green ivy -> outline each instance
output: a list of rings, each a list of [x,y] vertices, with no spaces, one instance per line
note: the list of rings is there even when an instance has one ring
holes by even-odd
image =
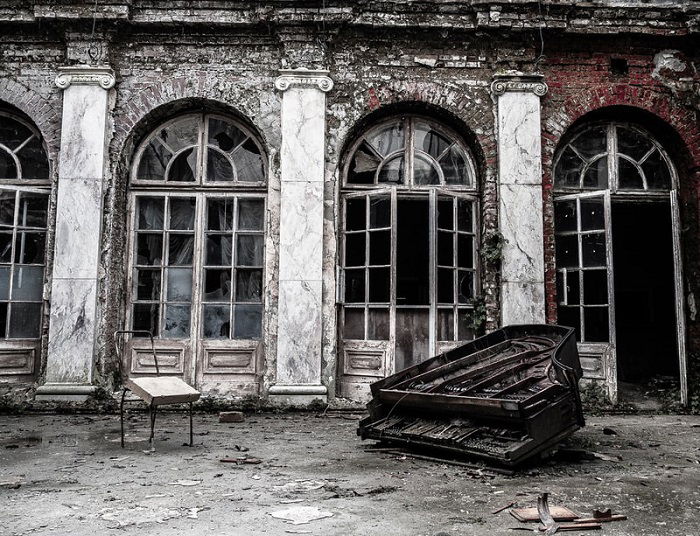
[[[483,244],[481,254],[484,263],[488,266],[495,267],[500,263],[502,256],[502,249],[506,242],[504,236],[497,230],[489,230],[484,233],[483,238]]]

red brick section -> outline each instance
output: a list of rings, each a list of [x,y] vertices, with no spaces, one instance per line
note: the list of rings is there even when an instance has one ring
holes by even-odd
[[[662,121],[675,132],[678,140],[665,140],[667,150],[672,153],[680,181],[680,207],[682,223],[681,236],[684,260],[684,275],[686,291],[697,295],[700,285],[700,246],[698,234],[698,206],[700,202],[700,115],[682,95],[676,97],[668,88],[651,76],[654,67],[653,52],[645,55],[623,55],[630,67],[628,76],[615,78],[609,72],[610,54],[583,54],[579,57],[551,55],[545,70],[550,93],[543,99],[542,119],[543,183],[547,320],[555,323],[557,318],[553,224],[552,181],[553,159],[560,139],[573,124],[585,120],[588,113],[614,106],[636,107],[643,115],[646,111]],[[687,310],[689,350],[700,351],[700,322],[693,319]]]

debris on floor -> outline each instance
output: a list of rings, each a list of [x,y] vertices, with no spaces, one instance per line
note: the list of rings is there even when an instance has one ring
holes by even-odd
[[[306,524],[316,520],[332,517],[334,514],[327,511],[322,511],[316,507],[304,506],[293,506],[286,509],[269,513],[272,517],[286,521],[293,525]]]
[[[244,422],[244,413],[239,411],[225,411],[219,413],[219,423],[237,423]]]
[[[245,464],[258,464],[262,463],[262,460],[254,457],[243,456],[238,458],[223,458],[219,460],[222,463],[230,463],[238,465]]]
[[[392,444],[444,453],[479,457],[500,465],[515,466],[534,456],[554,450],[558,443],[584,425],[578,383],[582,375],[574,331],[566,327],[550,325],[508,326],[371,384],[372,399],[368,406],[370,416],[360,421],[358,433],[363,439],[373,439]]]

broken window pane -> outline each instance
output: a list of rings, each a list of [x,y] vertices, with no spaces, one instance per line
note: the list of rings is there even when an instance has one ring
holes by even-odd
[[[161,264],[163,244],[162,234],[144,233],[137,233],[137,265],[157,265]]]
[[[568,146],[561,154],[555,168],[554,174],[556,186],[566,188],[580,188],[580,177],[584,164],[580,157]]]
[[[404,184],[405,167],[404,158],[402,155],[401,157],[397,157],[385,162],[379,173],[378,178],[378,183],[385,183]]]
[[[349,166],[347,183],[354,184],[372,184],[378,167],[381,161],[368,146],[365,141],[356,151]]]
[[[29,138],[33,134],[32,131],[23,124],[16,120],[3,114],[0,118],[0,142],[12,151],[16,150],[18,146]]]
[[[42,232],[17,232],[16,236],[15,253],[15,262],[23,264],[44,264],[45,247],[46,233]]]
[[[237,178],[239,182],[263,182],[265,178],[265,171],[263,158],[257,145],[250,137],[244,144],[234,151],[233,156],[234,163],[236,168]]]
[[[390,272],[389,268],[373,268],[369,270],[369,302],[377,303],[388,302],[390,301]]]
[[[619,187],[623,189],[644,189],[643,180],[637,168],[634,164],[623,158],[618,158]]]
[[[604,203],[602,199],[581,199],[581,231],[598,230],[605,230]]]
[[[438,261],[438,265],[447,266],[454,266],[453,249],[453,240],[454,234],[451,232],[447,232],[439,231],[438,234],[437,253]]]
[[[0,179],[14,179],[18,178],[18,171],[17,166],[13,157],[9,153],[5,151],[0,149]]]
[[[652,147],[652,143],[648,138],[637,131],[619,126],[616,127],[617,139],[617,146],[618,152],[626,155],[630,157],[635,161],[639,161],[643,156],[647,154]]]
[[[467,341],[475,339],[476,337],[474,326],[473,312],[470,310],[460,309],[458,316],[458,340],[463,341]]]
[[[369,233],[370,239],[370,254],[369,265],[389,265],[391,262],[391,238],[390,231],[374,231]]]
[[[344,317],[343,338],[347,340],[352,339],[360,340],[364,339],[364,309],[344,308]]]
[[[258,230],[262,231],[264,227],[264,201],[261,199],[239,199],[238,214],[238,230]]]
[[[205,305],[203,308],[203,334],[205,339],[228,339],[230,335],[230,305]]]
[[[474,296],[474,272],[459,270],[458,273],[458,303],[469,303]]]
[[[196,174],[196,169],[198,154],[198,150],[194,148],[185,149],[185,150],[177,156],[174,159],[168,172],[167,180],[178,182],[190,182],[195,180]]]
[[[360,233],[351,233],[345,235],[346,246],[345,253],[345,266],[365,266],[365,239],[366,233],[362,232]]]
[[[437,294],[438,303],[454,303],[454,275],[452,269],[438,269],[437,272],[438,283]]]
[[[570,200],[566,201],[556,201],[554,204],[554,208],[555,228],[557,233],[572,231],[577,231],[577,206],[575,200]]]
[[[443,341],[450,341],[454,340],[454,314],[452,310],[439,309],[438,312],[437,322],[438,326],[438,340]]]
[[[436,185],[440,184],[440,177],[438,172],[431,163],[421,158],[417,157],[414,160],[414,183],[417,185]]]
[[[439,229],[452,230],[454,222],[453,213],[453,199],[446,199],[442,197],[438,199],[437,208],[438,213],[437,216],[437,225]]]
[[[607,274],[607,270],[587,270],[583,272],[584,303],[587,305],[608,304]]]
[[[177,230],[194,230],[194,224],[196,204],[196,198],[184,198],[174,197],[170,199],[170,229]]]
[[[390,335],[389,310],[387,309],[382,309],[370,308],[368,311],[367,339],[372,340],[388,340]]]
[[[208,131],[208,143],[226,153],[230,152],[242,143],[246,139],[247,135],[234,124],[219,118],[209,118]]]
[[[38,338],[40,334],[41,308],[41,303],[19,303],[13,302],[10,307],[10,320],[8,338]]]
[[[15,211],[16,191],[0,190],[0,225],[14,226],[15,218]]]
[[[583,188],[592,189],[604,189],[608,187],[608,179],[607,156],[600,158],[589,165],[585,172],[583,180]]]
[[[386,156],[393,152],[404,148],[405,142],[404,126],[402,121],[399,121],[389,126],[384,127],[366,138],[369,143],[381,156]]]
[[[387,228],[391,226],[390,215],[391,208],[390,203],[390,199],[386,198],[370,198],[370,228],[374,229],[379,228]]]
[[[606,250],[605,237],[604,233],[596,233],[592,234],[582,235],[581,239],[582,243],[582,247],[583,267],[606,267]]]
[[[366,200],[364,196],[359,198],[351,198],[346,201],[346,230],[350,231],[359,230],[364,230],[366,227]]]
[[[648,157],[646,161],[641,166],[647,180],[648,189],[663,190],[667,190],[671,188],[671,177],[668,165],[658,150],[656,150],[653,154]]]
[[[234,172],[231,163],[227,157],[213,149],[209,149],[207,157],[207,181],[214,182],[230,182],[234,180]]]
[[[232,266],[232,237],[229,235],[214,235],[208,234],[206,240],[206,257],[205,264],[213,266]]]
[[[238,269],[236,275],[236,301],[241,302],[262,302],[262,270],[248,270]]]
[[[48,195],[44,194],[39,194],[31,192],[20,192],[20,200],[18,226],[47,228],[47,217]]]
[[[205,269],[204,280],[204,301],[222,301],[226,302],[230,301],[231,293],[231,273],[230,269]]]
[[[244,266],[257,267],[263,265],[263,235],[245,235],[239,234],[237,237],[237,266]]]
[[[609,342],[609,337],[608,312],[608,307],[584,307],[584,337],[586,342]]]
[[[138,229],[143,230],[159,230],[163,229],[164,215],[164,199],[161,197],[138,197]]]
[[[432,128],[429,124],[421,122],[416,122],[414,129],[414,148],[422,151],[437,159],[448,147],[450,143],[447,139]]]
[[[165,306],[165,324],[163,330],[163,337],[174,338],[184,338],[189,337],[190,329],[190,306],[176,305],[171,305],[169,304]]]
[[[159,335],[159,304],[142,304],[138,303],[133,305],[133,330],[145,330],[150,332],[154,337]]]
[[[161,269],[137,269],[136,300],[154,301],[158,301],[160,297]]]
[[[444,156],[439,161],[447,185],[471,185],[472,179],[466,157],[464,151],[458,145],[453,144]]]
[[[11,268],[8,266],[0,267],[0,300],[4,301],[9,300],[9,294],[10,280]]]
[[[12,248],[12,242],[13,232],[2,232],[0,235],[0,263],[8,263],[12,262],[12,256],[11,258]]]
[[[606,127],[601,126],[586,130],[586,131],[577,137],[573,144],[573,145],[581,156],[589,161],[594,157],[607,151],[607,134]]]
[[[220,231],[229,231],[233,229],[234,198],[226,198],[224,199],[209,199],[207,203],[207,230]]]
[[[39,266],[16,266],[14,270],[14,274],[12,286],[12,300],[41,301],[43,288],[43,276],[44,268]]]
[[[578,245],[578,240],[576,235],[558,235],[555,239],[556,261],[558,268],[571,268],[579,266]]]
[[[256,339],[261,337],[262,319],[262,305],[236,305],[235,309],[234,332],[234,338],[241,339]]]
[[[169,248],[168,263],[171,265],[191,265],[193,261],[194,243],[194,236],[187,234],[169,234]]]
[[[165,142],[165,144],[175,152],[182,148],[194,145],[198,143],[200,117],[187,117],[178,120],[172,123],[163,129],[157,134],[158,138]]]
[[[572,307],[560,306],[558,309],[558,319],[557,324],[565,326],[575,328],[577,341],[581,341],[580,316],[580,307]]]
[[[192,268],[169,268],[167,271],[167,301],[186,302],[190,302],[192,298]]]
[[[344,274],[345,284],[345,302],[350,303],[360,303],[365,302],[365,269],[347,269]]]
[[[138,180],[155,181],[161,181],[165,179],[165,170],[173,154],[160,143],[154,140],[148,143],[143,152],[140,159],[137,174]]]

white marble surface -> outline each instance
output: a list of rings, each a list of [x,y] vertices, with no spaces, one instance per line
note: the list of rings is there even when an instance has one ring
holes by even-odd
[[[55,257],[53,271],[53,278],[89,278],[96,279],[98,275],[100,236],[99,230],[102,219],[102,177],[79,179],[61,177],[58,194],[58,206],[55,242]]]
[[[282,182],[281,187],[280,241],[280,280],[321,280],[323,263],[323,183],[315,182]]]
[[[507,242],[503,245],[502,256],[502,280],[513,282],[544,282],[543,231],[543,223],[541,210],[542,202],[542,188],[538,185],[523,185],[501,184],[499,188],[499,201],[500,229]]]
[[[65,383],[86,384],[91,382],[95,331],[96,295],[97,281],[90,279],[66,279],[54,278],[52,288],[47,368],[46,369],[46,383]]]
[[[280,169],[282,182],[293,181],[305,181],[324,182],[325,134],[325,93],[313,85],[302,87],[292,87],[283,93],[281,116],[282,140]]]
[[[543,221],[542,192],[540,97],[529,91],[508,91],[498,97],[499,222],[499,229],[506,241],[502,253],[501,276],[502,325],[538,322],[543,322],[545,317]]]
[[[64,92],[62,125],[59,164],[59,177],[82,178],[101,177],[104,169],[107,103],[108,92],[98,85],[70,85]]]
[[[277,384],[303,384],[316,385],[320,384],[321,362],[321,303],[322,281],[280,281],[278,331]]]
[[[545,296],[544,286],[542,283],[528,282],[502,282],[501,288],[502,308],[502,325],[536,323],[545,323],[545,308],[544,310]]]

